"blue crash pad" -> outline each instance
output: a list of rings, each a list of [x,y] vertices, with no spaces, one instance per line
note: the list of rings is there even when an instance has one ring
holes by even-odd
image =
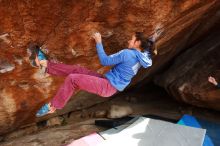
[[[178,122],[177,124],[188,126],[199,128],[201,128],[206,129],[206,133],[205,138],[203,144],[203,146],[220,146],[220,124],[219,124],[205,120],[193,117],[193,116],[188,115],[184,115]]]

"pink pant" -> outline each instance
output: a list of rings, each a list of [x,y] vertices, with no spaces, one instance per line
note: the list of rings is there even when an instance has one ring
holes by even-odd
[[[52,75],[63,76],[67,76],[64,82],[59,89],[55,96],[52,100],[51,102],[52,106],[56,108],[57,109],[62,109],[77,89],[83,90],[92,93],[99,95],[103,97],[107,97],[111,96],[118,91],[117,90],[117,89],[111,85],[109,81],[104,77],[102,75],[95,72],[87,69],[78,65],[68,65],[59,63],[55,63],[51,62],[48,61],[47,68],[47,73]]]

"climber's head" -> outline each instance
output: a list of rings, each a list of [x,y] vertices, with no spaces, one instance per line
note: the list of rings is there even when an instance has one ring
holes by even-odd
[[[27,51],[29,58],[30,64],[34,67],[40,67],[40,61],[43,60],[47,60],[47,58],[46,54],[43,53],[38,45],[31,43],[28,48]]]
[[[136,49],[141,50],[141,41],[139,40],[137,40],[136,35],[132,35],[131,39],[128,41],[128,48],[132,48]]]
[[[145,36],[143,32],[135,32],[134,36],[133,34],[132,37],[128,42],[128,48],[132,48],[136,49],[140,51],[148,51],[152,54],[154,54],[154,52],[153,52],[155,47],[154,46],[154,42],[149,39],[149,38]]]

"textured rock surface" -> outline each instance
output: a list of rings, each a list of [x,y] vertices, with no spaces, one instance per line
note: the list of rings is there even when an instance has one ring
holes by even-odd
[[[219,90],[207,81],[208,76],[214,76],[219,82],[220,72],[219,73],[220,65],[220,41],[219,43],[220,37],[220,29],[215,29],[212,33],[196,45],[180,55],[171,66],[168,70],[155,80],[155,82],[165,88],[172,96],[181,101],[192,104],[197,106],[206,107],[214,109],[220,110],[220,90]]]
[[[115,118],[119,118],[128,116],[132,114],[133,112],[132,108],[129,106],[114,105],[113,104],[108,112],[108,113],[107,117],[109,118],[113,118],[111,119]]]
[[[93,124],[94,121],[92,120],[87,120],[87,121],[76,124],[71,124],[64,126],[60,127],[56,127],[48,129],[46,129],[38,133],[32,134],[22,137],[15,139],[13,139],[5,143],[1,143],[2,146],[10,146],[14,145],[19,146],[45,146],[49,145],[58,146],[66,145],[70,143],[71,143],[71,141],[75,140],[85,135],[87,135],[93,133],[92,131],[100,131],[100,128],[98,128],[94,125]]]
[[[68,0],[50,0],[46,1],[42,0],[35,1],[27,0],[0,0],[0,78],[0,134],[10,131],[21,125],[35,121],[34,115],[38,108],[44,103],[52,98],[64,78],[48,77],[43,76],[39,70],[31,67],[27,61],[26,49],[29,42],[36,42],[49,50],[49,55],[53,58],[68,64],[79,64],[102,73],[108,69],[101,66],[97,57],[94,43],[90,38],[91,33],[97,30],[103,34],[104,44],[108,53],[113,53],[125,47],[128,39],[134,31],[142,31],[150,35],[158,24],[164,27],[164,33],[158,42],[159,54],[155,59],[154,66],[147,70],[140,72],[133,82],[135,84],[147,77],[144,82],[149,80],[151,75],[160,70],[172,59],[186,47],[196,41],[202,36],[207,33],[212,26],[219,20],[219,0],[184,0],[180,1],[166,0],[141,0],[137,1],[131,0],[120,1],[116,0],[110,0],[106,1],[98,0],[84,0],[80,1]],[[101,101],[92,95],[83,92],[76,95],[79,100],[72,100],[66,108],[61,113],[73,110],[96,103]],[[91,99],[96,98],[96,100]]]

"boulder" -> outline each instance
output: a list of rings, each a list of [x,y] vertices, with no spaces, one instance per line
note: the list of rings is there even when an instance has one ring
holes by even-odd
[[[140,82],[145,83],[149,81],[155,73],[160,72],[175,57],[190,45],[197,41],[208,32],[219,20],[219,10],[220,6],[219,1],[215,0],[202,1],[194,0],[172,1],[174,0],[142,0],[138,1],[130,0],[123,1],[113,0],[102,1],[98,0],[83,0],[79,1],[71,0],[50,0],[26,1],[20,0],[14,1],[0,0],[0,58],[3,63],[1,67],[0,80],[0,135],[13,130],[19,126],[50,118],[56,114],[36,119],[35,115],[37,110],[54,96],[57,90],[64,79],[59,77],[45,76],[36,68],[31,67],[28,61],[27,51],[27,47],[30,42],[38,43],[42,48],[47,50],[50,57],[55,60],[68,64],[79,64],[103,74],[110,68],[101,67],[96,51],[94,42],[91,38],[91,34],[96,31],[100,31],[103,35],[103,41],[107,54],[115,53],[123,48],[127,48],[127,41],[135,31],[142,31],[149,36],[154,32],[156,27],[161,27],[163,31],[157,43],[158,51],[158,55],[154,58],[154,62],[152,67],[146,70],[142,70],[133,81],[131,85],[135,85]],[[61,114],[72,111],[82,109],[106,100],[94,95],[84,92],[77,92],[65,108],[57,113]]]
[[[212,84],[208,82],[208,76],[215,76],[216,80],[220,81],[220,59],[219,61],[220,55],[220,28],[215,28],[210,33],[210,35],[208,35],[201,41],[188,49],[174,60],[172,65],[163,73],[159,75],[155,78],[155,83],[165,88],[170,95],[171,95],[176,99],[183,102],[197,106],[218,110],[220,110],[220,90]]]

